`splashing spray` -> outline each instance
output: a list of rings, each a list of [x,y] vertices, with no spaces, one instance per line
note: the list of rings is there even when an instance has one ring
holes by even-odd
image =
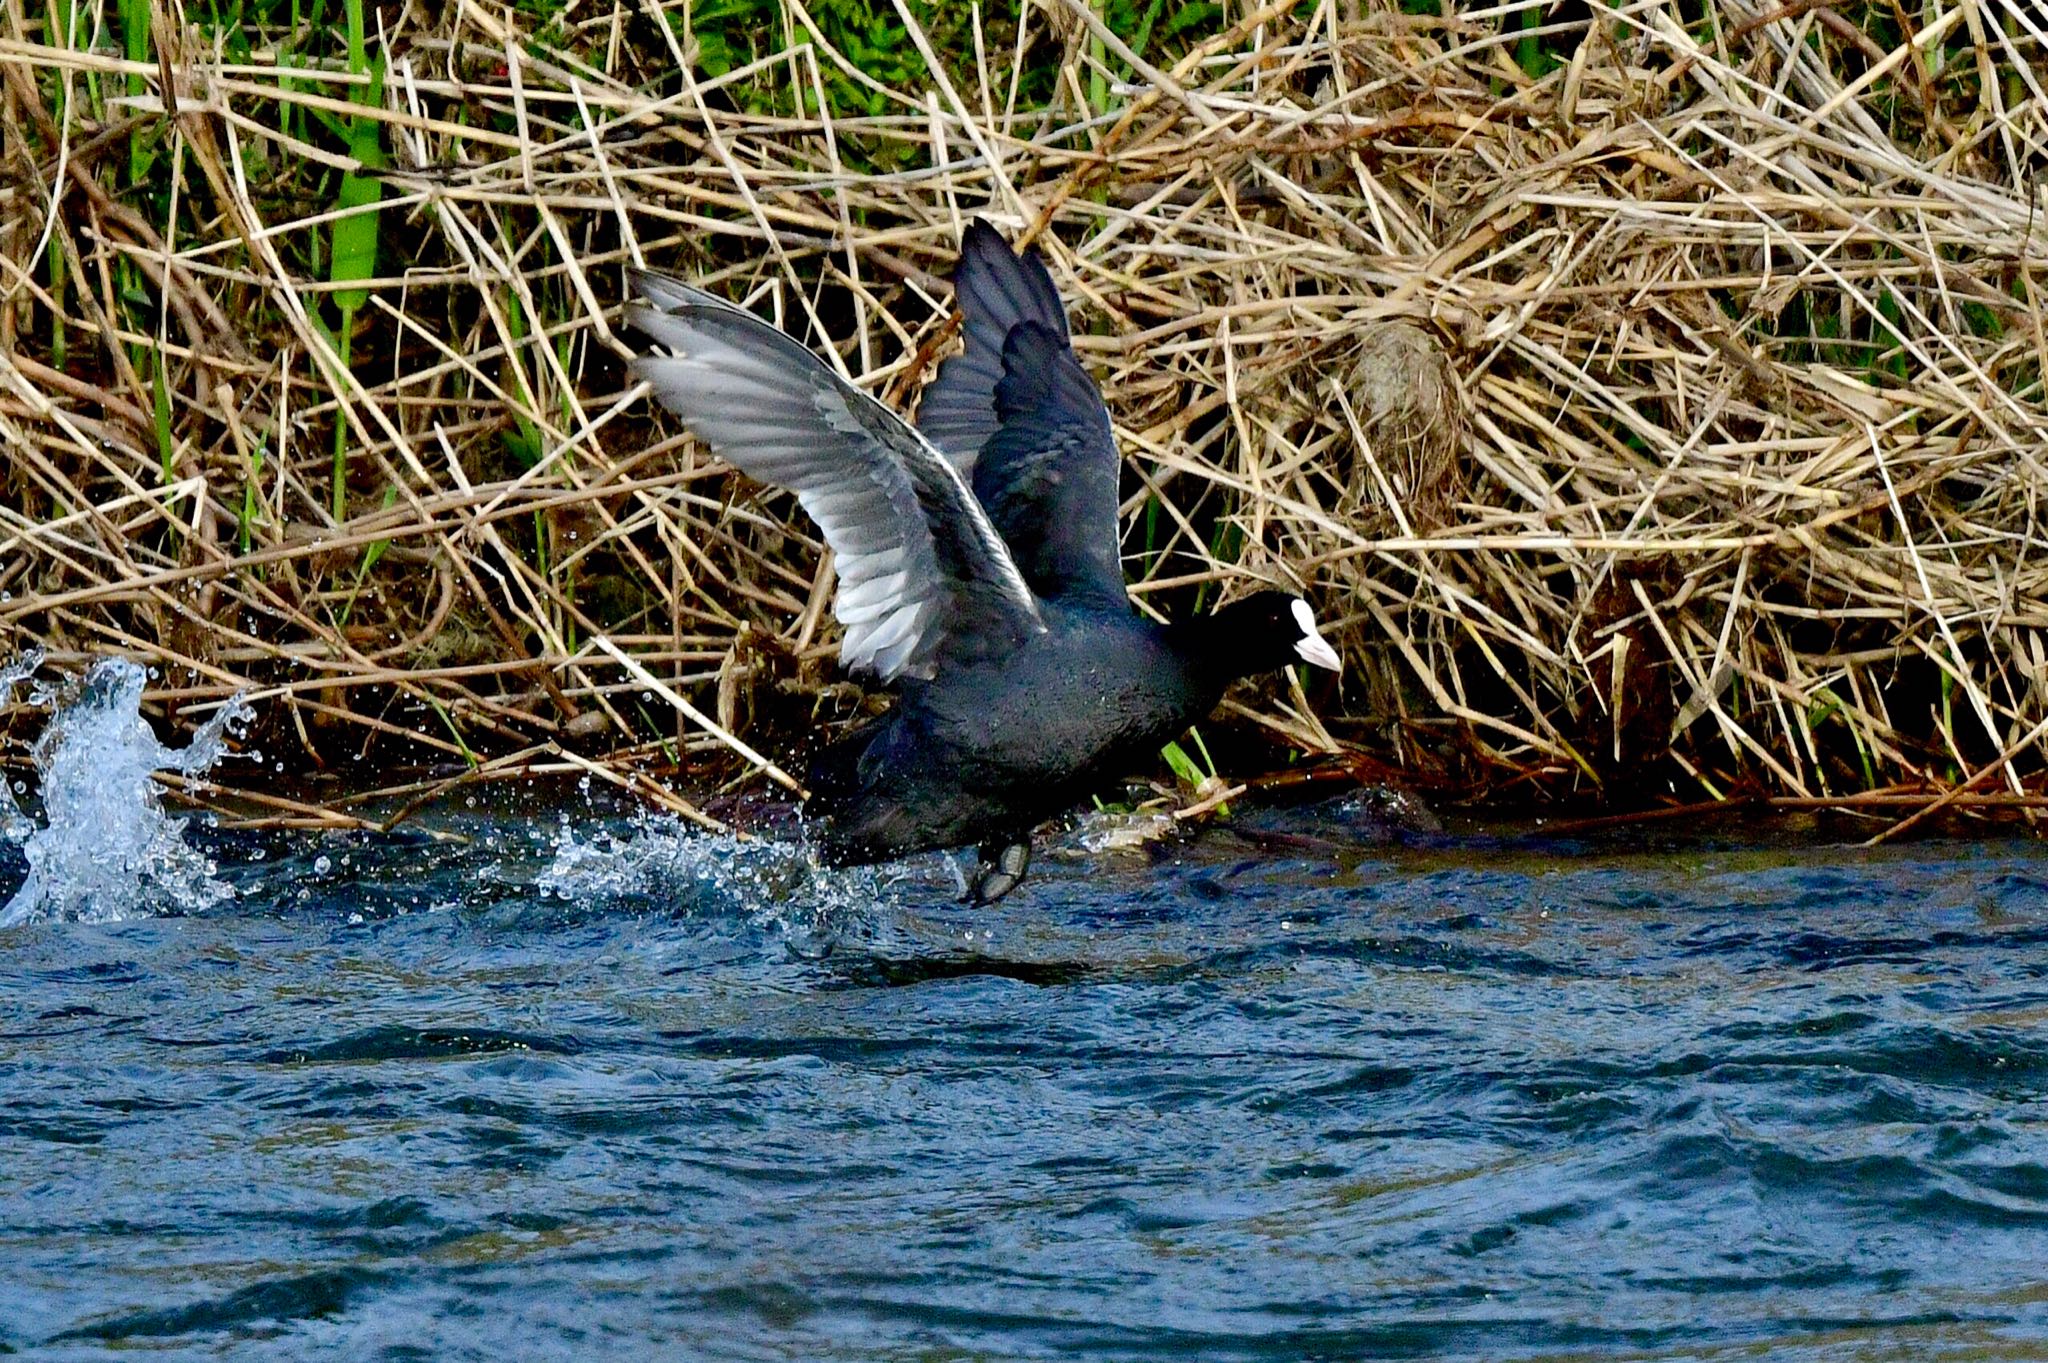
[[[581,840],[564,817],[555,835],[552,861],[535,882],[543,896],[583,905],[660,904],[669,911],[745,912],[755,925],[779,933],[792,953],[809,958],[827,955],[841,938],[861,932],[883,893],[872,867],[822,869],[801,849],[788,844],[707,834],[664,815],[641,813],[621,828],[601,829]]]
[[[35,829],[16,801],[12,784],[0,772],[0,834],[10,842],[22,843]],[[13,661],[0,665],[0,707],[8,704],[15,686],[28,680],[43,662],[46,653],[39,647],[31,647]]]
[[[41,780],[43,820],[40,826],[15,809],[6,831],[10,840],[20,842],[29,865],[28,879],[0,911],[0,928],[51,917],[103,922],[160,911],[196,912],[231,898],[233,890],[214,876],[214,863],[184,840],[185,819],[165,815],[153,772],[167,770],[200,777],[225,755],[232,725],[238,731],[253,712],[238,696],[220,708],[180,751],[161,746],[139,712],[147,674],[141,666],[121,658],[98,661],[34,743],[31,754]],[[0,674],[7,688],[28,675],[18,663]],[[31,696],[37,704],[55,705],[56,693],[40,687]]]

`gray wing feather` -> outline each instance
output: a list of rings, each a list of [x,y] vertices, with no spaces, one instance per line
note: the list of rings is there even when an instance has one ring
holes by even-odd
[[[973,489],[1033,590],[1045,599],[1091,603],[1103,607],[1128,605],[1119,556],[1118,483],[1121,467],[1109,417],[1096,386],[1079,364],[1063,334],[1028,320],[1013,327],[1002,351],[1003,373],[991,396],[997,424],[979,450],[972,472]]]
[[[977,219],[966,227],[953,280],[962,317],[963,351],[946,360],[920,399],[917,428],[970,478],[975,460],[999,424],[994,393],[1004,374],[1003,353],[1010,332],[1023,322],[1036,322],[1064,342],[1068,335],[1066,312],[1049,272],[1035,248],[1017,255],[995,228]]]
[[[674,353],[641,356],[633,369],[707,446],[752,478],[792,490],[835,552],[840,580],[835,612],[845,629],[841,660],[890,680],[904,675],[930,679],[941,662],[998,656],[1044,624],[1037,603],[996,531],[957,470],[931,445],[873,398],[841,379],[804,346],[742,308],[665,276],[636,272],[634,286],[646,303],[629,309],[632,323]]]
[[[1073,354],[1065,311],[1046,266],[1035,248],[1014,253],[998,231],[978,220],[966,228],[954,277],[965,347],[945,362],[923,396],[917,426],[966,477],[1032,589],[1043,598],[1082,601],[1104,606],[1126,604],[1119,556],[1118,487],[1122,463],[1099,391]]]

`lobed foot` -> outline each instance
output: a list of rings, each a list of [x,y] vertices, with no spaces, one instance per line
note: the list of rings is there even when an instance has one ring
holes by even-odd
[[[978,905],[991,904],[1005,896],[1024,879],[1029,866],[1031,849],[1030,841],[1026,838],[1006,843],[990,842],[978,847],[979,862],[969,890],[967,902]]]

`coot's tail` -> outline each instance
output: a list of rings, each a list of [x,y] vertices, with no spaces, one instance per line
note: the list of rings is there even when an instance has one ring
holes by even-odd
[[[868,864],[903,855],[911,838],[907,813],[899,803],[874,787],[875,761],[869,750],[884,736],[890,715],[870,721],[816,752],[807,771],[810,798],[805,807],[812,844],[826,864],[838,866]]]

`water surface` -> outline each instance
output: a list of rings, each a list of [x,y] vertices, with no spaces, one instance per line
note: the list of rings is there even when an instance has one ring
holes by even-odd
[[[948,866],[823,877],[795,857],[576,808],[444,819],[431,837],[199,837],[232,897],[193,916],[23,923],[0,934],[0,1347],[51,1360],[147,1355],[352,1359],[1351,1359],[2006,1359],[2048,1354],[2048,854],[2030,844],[1641,852],[1466,837],[1395,848],[1348,845],[1329,808],[1264,819],[1281,840],[1223,829],[1155,856],[1044,857],[1023,889],[990,910],[960,907]],[[0,896],[24,877],[22,857],[0,846]]]

